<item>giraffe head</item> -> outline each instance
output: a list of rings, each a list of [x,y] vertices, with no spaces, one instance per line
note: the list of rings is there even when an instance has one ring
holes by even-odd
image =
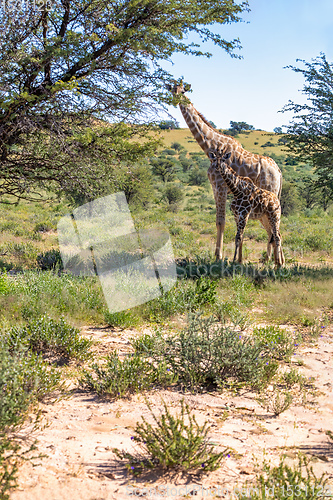
[[[216,169],[220,169],[221,166],[230,158],[232,153],[230,152],[223,154],[215,149],[210,149],[208,153],[208,157],[210,158],[212,166]]]
[[[183,95],[191,89],[191,85],[186,83],[184,84],[182,80],[178,81],[174,80],[173,83],[173,84],[174,85],[166,84],[167,91],[168,89],[174,95]]]

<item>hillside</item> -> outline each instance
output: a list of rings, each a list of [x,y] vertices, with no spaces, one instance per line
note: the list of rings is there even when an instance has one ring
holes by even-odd
[[[286,151],[283,151],[283,146],[278,144],[278,140],[281,136],[277,134],[267,132],[260,130],[251,131],[242,133],[235,137],[242,145],[247,150],[254,153],[267,156],[276,155],[286,155]],[[161,131],[166,147],[170,147],[172,143],[179,142],[188,152],[198,152],[203,151],[195,140],[188,128],[182,128],[178,129]],[[274,145],[263,146],[268,143],[272,143]]]

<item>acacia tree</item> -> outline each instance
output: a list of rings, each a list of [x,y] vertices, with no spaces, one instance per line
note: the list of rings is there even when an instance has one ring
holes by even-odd
[[[305,82],[302,92],[308,99],[306,103],[301,105],[290,101],[282,111],[293,111],[295,116],[288,129],[286,146],[291,154],[299,160],[313,165],[314,169],[313,188],[318,194],[322,207],[326,210],[333,195],[333,63],[327,62],[326,55],[322,54],[310,62],[300,61],[306,66],[302,68],[289,66],[293,71],[303,74]]]
[[[96,164],[100,170],[100,177],[108,178],[113,165],[122,160],[127,162],[151,153],[156,146],[156,140],[132,140],[140,135],[146,137],[150,128],[139,124],[151,122],[157,115],[158,109],[170,101],[164,86],[172,77],[162,66],[164,61],[170,61],[174,53],[210,56],[201,49],[202,42],[211,41],[232,55],[239,46],[239,40],[227,41],[220,35],[212,31],[210,26],[240,21],[240,13],[248,9],[247,1],[238,4],[233,0],[43,0],[14,3],[4,0],[0,13],[0,195],[10,193],[18,197],[30,197],[34,186],[45,186],[56,181],[63,190],[80,189],[87,192],[96,176]],[[191,32],[200,43],[191,42]]]

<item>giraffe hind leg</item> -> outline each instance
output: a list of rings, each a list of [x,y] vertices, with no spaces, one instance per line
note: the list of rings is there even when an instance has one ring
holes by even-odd
[[[274,239],[273,240],[273,235],[269,221],[266,215],[260,219],[260,221],[262,225],[265,229],[267,233],[268,237],[267,246],[267,254],[265,260],[267,262],[269,262],[272,252],[272,246]]]

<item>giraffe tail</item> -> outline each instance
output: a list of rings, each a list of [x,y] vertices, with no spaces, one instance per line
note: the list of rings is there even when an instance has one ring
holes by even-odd
[[[280,186],[278,194],[278,198],[279,200],[281,199],[282,185],[282,171],[280,174]]]

